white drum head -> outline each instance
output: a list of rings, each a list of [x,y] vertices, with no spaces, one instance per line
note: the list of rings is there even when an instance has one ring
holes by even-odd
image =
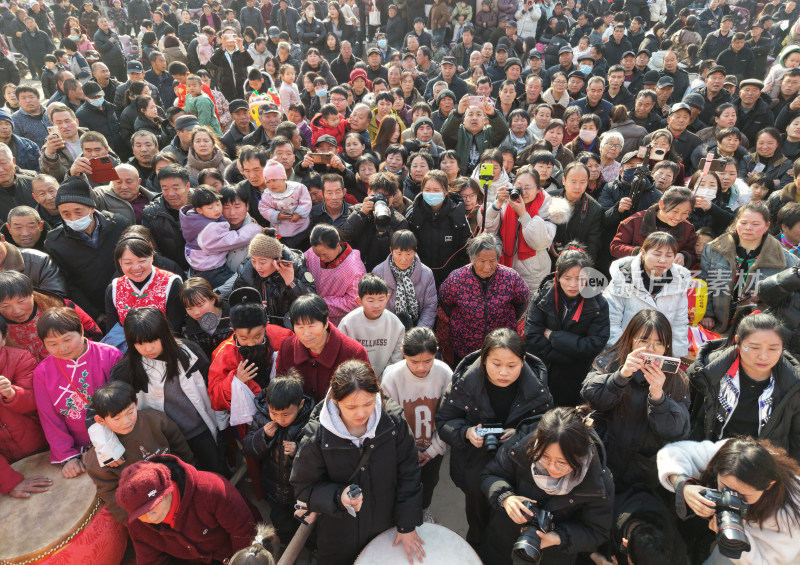
[[[426,523],[415,530],[425,543],[423,547],[425,554],[424,562],[439,565],[482,565],[482,562],[469,544],[460,536],[454,532],[440,525]],[[374,538],[362,551],[353,565],[408,565],[408,559],[401,543],[392,548],[397,532],[395,528],[391,528]]]

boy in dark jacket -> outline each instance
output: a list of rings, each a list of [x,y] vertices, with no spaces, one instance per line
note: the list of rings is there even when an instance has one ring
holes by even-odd
[[[288,544],[300,523],[294,519],[295,494],[289,480],[294,459],[304,429],[315,403],[312,398],[304,394],[302,377],[293,369],[275,379],[255,398],[256,411],[244,441],[244,450],[250,456],[261,460],[261,480],[263,492],[270,504],[270,520],[275,528],[282,543]]]
[[[171,453],[190,463],[194,463],[194,456],[178,426],[163,412],[155,410],[138,410],[135,390],[130,384],[118,380],[111,382],[95,391],[92,397],[91,408],[95,411],[94,422],[105,428],[104,432],[114,434],[124,449],[122,457],[117,459],[118,465],[110,466],[114,461],[100,461],[99,446],[92,446],[84,456],[84,462],[88,474],[97,486],[98,494],[105,503],[106,507],[118,522],[123,522],[128,514],[117,504],[115,496],[123,470],[134,463],[158,454]]]
[[[41,77],[42,89],[46,99],[48,99],[53,96],[57,89],[57,80],[55,74],[58,69],[57,64],[58,61],[54,54],[48,54],[44,56],[44,66],[41,70]]]

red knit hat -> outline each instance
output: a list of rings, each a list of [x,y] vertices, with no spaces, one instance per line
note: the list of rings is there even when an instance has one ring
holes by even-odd
[[[365,81],[367,90],[372,90],[372,81],[368,80],[366,70],[358,68],[351,71],[350,75],[350,79],[349,83],[352,85],[356,79],[361,78]]]
[[[151,510],[167,496],[172,490],[172,484],[171,473],[166,465],[143,460],[135,463],[124,469],[120,477],[119,484],[116,494],[117,504],[128,513],[128,521],[134,521]]]

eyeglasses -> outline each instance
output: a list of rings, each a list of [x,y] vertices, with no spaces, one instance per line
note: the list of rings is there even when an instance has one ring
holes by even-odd
[[[633,341],[635,349],[636,348],[647,346],[653,349],[664,348],[664,346],[661,342],[657,341],[650,341],[643,339],[634,339]]]
[[[565,80],[556,80],[551,83],[555,84],[559,84],[562,85],[567,84],[567,81]]]
[[[612,148],[621,149],[622,147],[622,145],[617,143],[608,143],[607,146],[608,147]]]
[[[549,456],[543,454],[539,459],[540,463],[546,467],[553,467],[560,472],[568,472],[572,470],[570,465],[562,461],[556,461],[552,460]]]

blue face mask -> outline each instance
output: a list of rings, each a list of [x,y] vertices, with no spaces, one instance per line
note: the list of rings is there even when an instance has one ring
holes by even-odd
[[[381,49],[385,49],[387,45],[387,40],[383,39],[379,39],[377,43],[378,45]]]
[[[65,224],[71,229],[77,232],[83,232],[90,226],[93,219],[93,214],[87,214],[87,215],[77,220],[72,221],[64,220]]]
[[[100,97],[93,99],[88,98],[86,99],[92,106],[97,107],[102,107],[104,100],[104,96],[100,96]]]
[[[328,92],[327,88],[322,88],[324,89],[317,90],[316,93],[318,97],[324,97],[326,96]]]
[[[623,180],[628,183],[632,183],[634,179],[636,168],[631,168],[627,169],[623,169]]]
[[[580,70],[584,75],[588,76],[592,74],[593,68],[587,65],[582,65],[581,67],[580,65]]]
[[[444,199],[444,193],[440,192],[433,193],[425,192],[424,191],[423,196],[424,201],[430,206],[436,206],[442,203]]]
[[[417,143],[420,145],[429,145],[431,144],[431,140],[424,141],[418,138],[418,137],[416,138],[415,138]]]

